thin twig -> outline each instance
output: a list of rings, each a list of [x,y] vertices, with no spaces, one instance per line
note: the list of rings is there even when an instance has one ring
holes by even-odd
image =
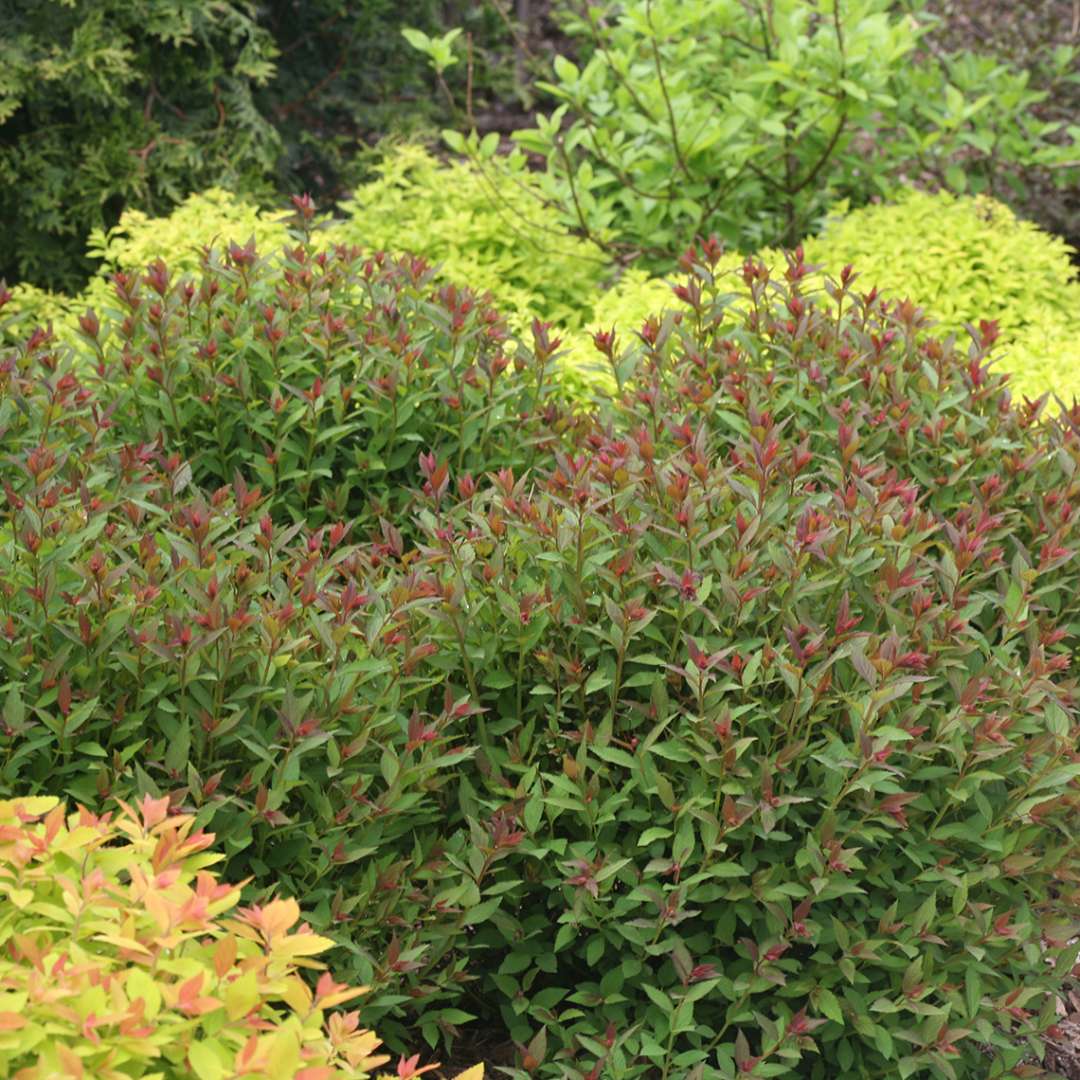
[[[646,7],[646,17],[650,30],[650,43],[656,72],[661,92],[666,108],[673,147],[677,161],[684,175],[689,179],[690,173],[682,153],[679,142],[674,112],[664,77],[655,28],[652,21],[652,0],[647,0]]]
[[[798,194],[815,179],[832,154],[847,124],[848,117],[846,112],[841,115],[840,120],[833,134],[820,157],[803,180],[790,190],[789,194],[794,195]]]
[[[536,55],[530,47],[528,41],[503,5],[503,0],[491,0],[492,5],[505,24],[514,41],[516,48],[530,60],[536,60]]]
[[[565,148],[565,143],[561,134],[556,136],[556,144],[565,168],[572,199],[580,226],[586,238],[592,240],[592,235],[587,223],[578,197],[573,174],[573,169]]]
[[[469,128],[474,130],[476,126],[473,111],[473,85],[474,69],[473,40],[471,30],[466,36],[467,61],[466,78],[466,116]]]

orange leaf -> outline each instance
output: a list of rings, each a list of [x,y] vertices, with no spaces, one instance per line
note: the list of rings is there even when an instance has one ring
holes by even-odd
[[[219,978],[223,978],[228,971],[233,967],[237,954],[237,941],[233,936],[221,938],[215,950],[213,961],[215,971]]]
[[[139,805],[142,817],[144,829],[149,830],[166,818],[170,799],[166,796],[156,800],[147,793]]]

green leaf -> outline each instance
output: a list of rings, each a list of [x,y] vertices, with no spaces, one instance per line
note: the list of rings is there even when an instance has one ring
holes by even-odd
[[[974,963],[968,963],[965,972],[965,999],[966,1015],[969,1020],[974,1020],[979,1014],[981,1006],[982,987],[981,982],[981,977]]]
[[[216,1040],[211,1044],[204,1041],[191,1044],[188,1050],[188,1061],[198,1080],[220,1080],[225,1076],[226,1068],[213,1048],[218,1045]]]
[[[660,989],[643,982],[640,987],[652,1001],[666,1014],[670,1015],[674,1010],[675,1006],[672,1000],[665,992]]]
[[[486,921],[498,908],[501,902],[501,897],[496,897],[482,902],[466,911],[462,919],[463,925],[470,926],[479,924]]]
[[[431,38],[425,33],[419,29],[406,27],[401,30],[402,35],[411,47],[426,54],[430,54],[432,43]]]
[[[839,1001],[833,992],[823,987],[820,987],[811,994],[816,1006],[825,1017],[839,1024],[844,1024],[844,1016]]]
[[[951,189],[956,192],[962,194],[967,190],[968,184],[967,175],[960,165],[950,165],[945,170],[945,178],[946,182]]]

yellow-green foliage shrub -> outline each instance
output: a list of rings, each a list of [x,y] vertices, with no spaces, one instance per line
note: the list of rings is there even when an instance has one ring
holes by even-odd
[[[527,172],[503,158],[491,157],[480,166],[464,161],[442,163],[421,147],[409,144],[392,149],[378,166],[378,178],[359,187],[344,207],[346,217],[329,233],[334,239],[368,249],[418,253],[439,266],[441,276],[479,291],[490,291],[503,311],[528,322],[534,316],[572,328],[581,325],[590,312],[597,292],[612,275],[612,264],[599,246],[570,233],[544,205],[543,196]]]
[[[155,259],[163,258],[174,272],[194,272],[199,268],[201,250],[208,246],[222,247],[231,241],[244,242],[253,237],[259,250],[268,253],[284,245],[289,239],[286,221],[289,213],[264,211],[250,201],[218,188],[211,188],[187,198],[167,216],[154,218],[139,210],[127,210],[113,229],[91,231],[88,255],[103,260],[103,274],[124,269],[140,269]]]
[[[911,191],[896,202],[866,207],[834,218],[819,235],[805,241],[806,258],[835,276],[846,263],[854,264],[864,292],[872,286],[897,299],[911,298],[939,323],[934,333],[950,330],[965,335],[965,324],[977,325],[980,319],[996,320],[999,324],[998,367],[1010,373],[1014,396],[1037,396],[1050,390],[1070,404],[1073,394],[1080,395],[1080,339],[1075,328],[1080,309],[1080,285],[1066,242],[1017,217],[1004,205],[985,197],[960,197]]]
[[[169,800],[146,797],[139,807],[99,817],[82,808],[70,816],[59,799],[39,796],[0,803],[0,1075],[25,1080],[78,1076],[122,1080],[137,1076],[215,1080],[270,1077],[309,1080],[366,1076],[389,1058],[377,1052],[381,1040],[360,1025],[358,1014],[329,1011],[365,991],[338,984],[324,971],[313,992],[299,970],[322,967],[313,957],[333,944],[303,925],[295,900],[274,900],[262,906],[236,910],[241,888],[220,882],[209,868],[223,857],[208,851],[214,836],[195,830],[193,817],[169,813]]]
[[[525,334],[534,316],[553,322],[563,340],[562,381],[572,395],[582,397],[614,387],[612,372],[591,341],[595,331],[616,328],[624,342],[673,300],[667,282],[632,267],[619,276],[599,245],[566,231],[517,160],[490,157],[481,162],[440,162],[420,146],[406,144],[387,152],[376,179],[359,187],[347,203],[343,220],[320,222],[315,242],[357,244],[361,249],[419,253],[438,266],[439,278],[491,292],[515,332]],[[1072,325],[1080,306],[1080,286],[1065,241],[1044,232],[993,200],[909,191],[896,202],[835,214],[821,234],[804,241],[807,260],[823,269],[805,287],[822,286],[825,273],[835,276],[846,263],[854,264],[864,291],[873,286],[896,299],[911,297],[946,331],[964,334],[966,324],[989,318],[999,323],[998,363],[1011,374],[1015,396],[1054,392],[1067,401],[1080,392],[1080,341]],[[151,218],[137,211],[126,213],[117,228],[91,235],[91,254],[102,260],[102,268],[83,294],[74,298],[17,285],[0,321],[0,338],[18,336],[28,325],[53,321],[62,341],[77,335],[78,317],[89,307],[101,311],[113,306],[110,274],[139,268],[160,256],[176,271],[195,272],[203,248],[254,239],[261,255],[271,254],[289,241],[287,214],[267,212],[225,191],[212,189],[187,199],[168,217]],[[757,254],[777,274],[786,265],[782,253],[769,249]],[[732,252],[721,261],[722,271],[741,267],[742,256]]]
[[[174,272],[196,273],[203,249],[207,247],[223,249],[231,242],[244,243],[253,238],[260,253],[268,254],[288,243],[287,213],[262,211],[255,203],[216,187],[188,197],[168,215],[154,218],[139,210],[126,210],[115,228],[90,232],[88,256],[101,261],[100,268],[82,293],[74,297],[23,284],[14,286],[6,314],[8,326],[0,325],[0,339],[16,336],[24,327],[52,322],[61,340],[68,340],[77,332],[77,317],[91,307],[99,312],[114,305],[110,276],[120,270],[142,270],[154,259],[163,258]]]
[[[573,397],[586,398],[593,392],[610,393],[616,389],[616,381],[610,363],[594,345],[594,334],[615,332],[621,342],[628,342],[640,328],[646,317],[661,315],[666,308],[675,304],[671,285],[664,279],[651,277],[641,270],[630,269],[609,290],[589,296],[594,305],[582,328],[570,330],[564,337],[563,350],[560,355],[563,381]]]

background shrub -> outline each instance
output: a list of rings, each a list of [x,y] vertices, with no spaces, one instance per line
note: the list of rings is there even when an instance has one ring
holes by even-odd
[[[517,315],[522,328],[535,316],[574,326],[590,311],[601,286],[613,271],[609,257],[596,245],[573,235],[547,206],[543,194],[521,160],[486,155],[483,166],[458,161],[442,163],[418,145],[407,145],[391,149],[377,168],[378,178],[361,185],[343,205],[345,218],[334,230],[335,237],[368,250],[423,253],[448,281],[468,281],[473,288],[491,292],[506,313]]]
[[[524,89],[511,58],[512,36],[505,17],[513,11],[500,0],[412,0],[407,6],[388,0],[270,0],[260,5],[260,23],[273,37],[281,50],[275,79],[259,94],[259,104],[281,135],[284,149],[278,164],[277,185],[281,194],[308,190],[323,205],[330,205],[353,189],[368,174],[367,146],[391,132],[413,136],[432,135],[448,120],[463,116],[469,107],[475,115],[515,99]],[[461,32],[460,62],[443,72],[442,84],[451,97],[429,76],[424,59],[409,46],[400,31],[406,25],[437,37],[453,26]]]
[[[877,286],[883,293],[898,298],[914,296],[940,325],[933,332],[967,335],[966,328],[984,318],[997,322],[999,334],[996,350],[998,368],[1008,373],[1015,394],[1036,397],[1049,391],[1071,405],[1072,396],[1080,391],[1080,348],[1072,325],[1080,305],[1080,277],[1069,256],[1075,254],[1064,241],[1015,216],[1005,205],[985,198],[957,198],[943,192],[935,196],[909,191],[894,202],[838,214],[805,245],[808,260],[836,275],[848,262],[859,269],[861,287]]]
[[[5,247],[0,276],[71,291],[93,267],[85,252],[86,237],[92,228],[112,225],[123,208],[131,204],[158,213],[193,190],[216,183],[237,191],[265,191],[281,146],[277,132],[255,105],[254,92],[273,75],[277,50],[271,36],[258,23],[256,6],[243,0],[196,0],[182,5],[162,0],[143,6],[105,0],[74,5],[53,0],[13,0],[7,5],[2,50],[5,74],[0,89],[0,217],[5,221]]]
[[[116,0],[11,0],[0,40],[0,218],[6,224],[0,276],[54,291],[76,292],[96,268],[95,251],[87,252],[88,234],[115,226],[125,209],[160,217],[191,193],[215,187],[267,203],[294,191],[309,190],[329,206],[365,175],[367,141],[392,129],[433,130],[464,107],[468,82],[472,106],[483,108],[493,90],[512,97],[515,85],[506,24],[493,5],[427,0],[404,9],[386,0],[270,0],[258,4],[244,0],[156,0],[142,7]],[[468,32],[470,63],[444,77],[455,101],[431,94],[423,60],[400,36],[404,18],[411,24],[435,32],[446,19]]]
[[[813,4],[787,2],[771,5],[769,18],[758,19],[753,8],[736,2],[642,3],[571,6],[565,27],[582,48],[582,66],[557,56],[553,82],[542,84],[561,104],[533,130],[515,133],[518,145],[545,156],[549,192],[577,228],[612,232],[621,243],[663,265],[695,234],[719,233],[729,243],[744,250],[775,242],[794,243],[811,228],[817,214],[859,177],[860,191],[874,190],[878,176],[866,174],[866,159],[852,143],[860,132],[877,128],[876,113],[894,106],[892,79],[916,43],[910,29],[876,0],[846,2],[835,19],[821,17]]]
[[[1025,85],[1016,89],[1030,109],[1023,122],[1059,125],[1049,138],[1058,143],[1076,142],[1075,120],[1080,113],[1080,72],[1077,65],[1078,29],[1075,5],[1069,0],[1006,0],[996,5],[993,19],[985,18],[985,10],[977,0],[930,0],[920,9],[920,17],[929,21],[929,31],[922,44],[946,70],[952,68],[952,55],[969,52],[1006,62],[1013,72],[1026,75]],[[1021,215],[1068,239],[1076,247],[1080,242],[1080,204],[1077,155],[1074,150],[1071,176],[1064,173],[1060,165],[1044,165],[1023,158],[1006,164],[999,159],[989,179]],[[995,87],[993,106],[1002,107]],[[1015,96],[1004,107],[1015,107]]]
[[[1040,167],[1067,189],[1077,168],[1074,129],[1030,119],[1029,111],[1046,93],[1029,87],[1026,75],[993,57],[915,53],[925,26],[885,0],[845,0],[837,5],[784,0],[766,6],[723,0],[676,3],[640,0],[626,4],[568,4],[563,23],[581,62],[556,54],[551,81],[537,83],[559,102],[554,112],[513,135],[519,146],[545,158],[544,188],[569,226],[611,250],[644,258],[652,268],[670,269],[672,257],[696,236],[715,232],[742,252],[774,244],[792,245],[816,228],[830,204],[843,197],[858,205],[893,189],[898,174],[934,179],[954,190],[1001,191],[1018,169]],[[1055,61],[1065,79],[1071,55],[1064,51]],[[462,148],[461,136],[450,136],[451,147]]]

